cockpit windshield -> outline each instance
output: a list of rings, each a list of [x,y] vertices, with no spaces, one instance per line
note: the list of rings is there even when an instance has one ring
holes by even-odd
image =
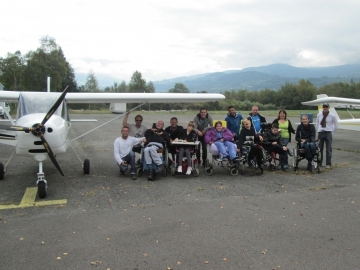
[[[55,103],[61,94],[62,93],[50,93],[46,92],[42,93],[26,92],[22,92],[19,97],[18,110],[18,118],[29,114],[36,113],[48,113],[51,108]],[[57,115],[62,115],[60,114],[62,107],[62,103],[54,114]]]

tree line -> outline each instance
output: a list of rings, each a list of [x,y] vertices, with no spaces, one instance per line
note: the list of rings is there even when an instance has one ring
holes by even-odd
[[[154,93],[156,90],[152,81],[147,82],[139,71],[134,72],[128,84],[124,80],[120,83],[116,82],[113,85],[101,90],[95,75],[92,71],[89,72],[85,84],[78,86],[75,77],[74,71],[70,64],[67,60],[60,46],[56,43],[55,39],[48,36],[40,38],[40,47],[23,55],[19,50],[14,53],[8,53],[4,58],[0,56],[0,81],[6,90],[37,91],[46,91],[47,86],[46,78],[51,76],[50,87],[52,92],[62,92],[67,85],[70,92],[100,92],[133,93],[137,92],[142,93]],[[338,82],[318,87],[313,86],[310,81],[302,79],[297,84],[291,83],[287,83],[278,90],[272,90],[268,89],[251,91],[245,90],[228,90],[222,93],[226,96],[225,100],[214,102],[150,104],[151,110],[177,110],[181,109],[196,110],[205,107],[211,110],[227,110],[228,106],[232,105],[239,110],[250,110],[253,105],[261,106],[261,110],[272,110],[281,108],[286,109],[302,109],[306,108],[301,102],[315,99],[317,94],[326,94],[330,96],[336,96],[360,99],[360,83],[356,83],[352,81],[349,83]],[[108,109],[110,104],[70,104],[69,108],[74,109]],[[175,83],[173,88],[168,90],[169,93],[190,93],[189,89],[182,83]],[[128,110],[138,105],[139,104],[128,104]],[[200,93],[207,93],[205,89]]]

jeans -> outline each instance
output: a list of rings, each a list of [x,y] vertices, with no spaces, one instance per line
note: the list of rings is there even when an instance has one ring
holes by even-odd
[[[122,158],[122,160],[127,162],[127,166],[126,164],[125,166],[120,163],[119,166],[121,171],[123,172],[127,171],[129,163],[131,168],[130,170],[130,174],[136,174],[135,159],[135,153],[132,151],[130,151],[128,155]]]
[[[217,148],[219,151],[223,156],[224,157],[230,156],[230,160],[232,160],[237,157],[236,152],[236,146],[233,142],[229,141],[215,141],[214,143]],[[228,148],[228,152],[226,151],[226,147]]]
[[[320,161],[321,165],[323,161],[323,155],[324,141],[326,144],[326,165],[330,165],[331,166],[332,148],[332,132],[319,132],[318,134],[320,153]]]
[[[313,157],[316,153],[317,146],[316,143],[312,142],[301,142],[300,144],[300,148],[305,149],[305,158],[309,161],[311,161]]]

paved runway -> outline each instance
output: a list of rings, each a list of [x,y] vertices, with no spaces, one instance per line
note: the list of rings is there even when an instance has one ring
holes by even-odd
[[[133,182],[129,175],[121,176],[113,157],[113,140],[120,135],[122,117],[74,142],[74,147],[81,159],[90,158],[92,172],[87,176],[82,174],[81,162],[70,148],[67,154],[56,157],[66,176],[62,177],[48,160],[44,162],[45,177],[48,182],[47,199],[33,198],[38,164],[33,159],[15,156],[7,168],[5,178],[0,183],[0,209],[1,254],[0,269],[213,269],[359,269],[360,239],[359,235],[360,207],[359,163],[360,143],[359,132],[340,130],[333,137],[333,168],[318,174],[306,174],[306,162],[302,161],[298,172],[265,171],[263,175],[247,168],[244,175],[232,176],[228,171],[216,166],[212,176],[207,176],[201,168],[199,177],[181,175],[160,177],[154,182],[148,182],[146,175]],[[77,115],[73,118],[96,118],[98,122],[72,123],[71,137],[75,138],[118,115]],[[144,123],[148,126],[160,119],[164,120],[167,126],[173,113],[144,115]],[[0,161],[6,163],[11,154],[11,147],[0,145]],[[186,115],[179,115],[179,124],[184,125],[194,117]],[[219,115],[213,115],[214,119],[224,119]],[[128,121],[133,121],[135,115],[131,114]],[[299,119],[291,118],[293,124]]]

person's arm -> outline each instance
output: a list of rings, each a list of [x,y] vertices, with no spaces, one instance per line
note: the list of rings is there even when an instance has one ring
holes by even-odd
[[[122,160],[120,156],[120,145],[117,140],[117,138],[114,142],[114,157],[118,165],[120,165],[122,162]]]
[[[125,126],[129,127],[129,123],[126,121],[128,121],[128,117],[130,113],[130,111],[127,111],[123,120],[123,124],[122,122],[123,126]]]
[[[233,135],[231,131],[229,129],[225,128],[225,131],[223,133],[223,140],[226,141],[233,141]]]
[[[312,125],[310,125],[310,142],[315,142],[316,135],[316,131],[314,126]]]
[[[333,133],[338,130],[339,126],[339,125],[338,121],[334,115],[333,114],[334,128],[332,132]]]
[[[288,126],[289,136],[291,132],[292,133],[295,134],[296,132],[293,127],[290,120],[288,120]]]

